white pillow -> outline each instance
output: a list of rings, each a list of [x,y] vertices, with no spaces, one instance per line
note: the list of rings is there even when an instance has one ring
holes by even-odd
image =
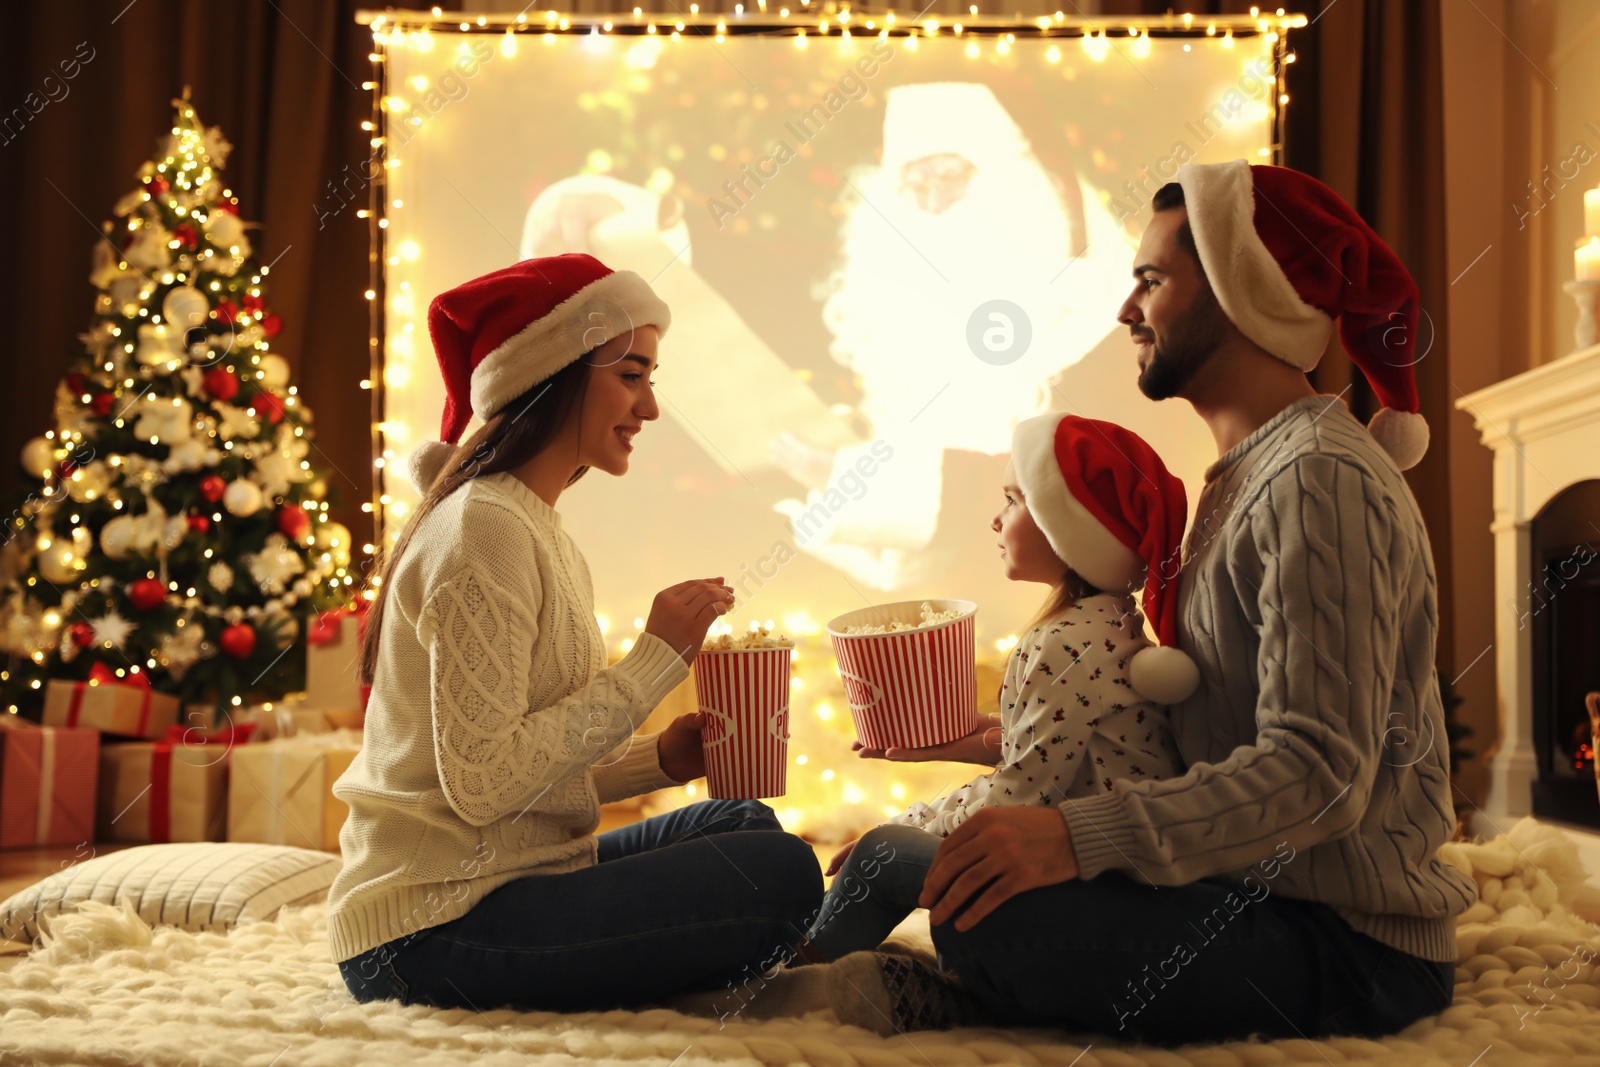
[[[89,899],[115,905],[127,899],[141,918],[150,925],[174,925],[190,931],[223,931],[237,924],[272,919],[282,907],[323,901],[342,863],[339,855],[288,846],[242,843],[201,842],[145,845],[115,852],[71,865],[0,903],[0,939],[27,942],[40,940],[40,921]]]

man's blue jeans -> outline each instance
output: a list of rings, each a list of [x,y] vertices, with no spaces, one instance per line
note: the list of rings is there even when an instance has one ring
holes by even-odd
[[[641,1005],[680,990],[715,987],[768,970],[800,936],[820,905],[823,882],[814,852],[805,842],[784,832],[769,807],[753,800],[699,802],[598,836],[599,864],[569,873],[518,878],[489,893],[462,917],[379,946],[338,965],[347,986],[358,1001],[387,999],[445,1007],[577,1011]]]

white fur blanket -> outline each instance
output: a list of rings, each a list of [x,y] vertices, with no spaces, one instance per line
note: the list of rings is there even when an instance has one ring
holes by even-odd
[[[887,1040],[837,1022],[828,1011],[793,1020],[719,1023],[664,1010],[578,1014],[448,1011],[383,1003],[358,1006],[348,995],[326,949],[324,907],[302,909],[222,935],[149,928],[131,912],[96,904],[54,920],[45,946],[0,976],[0,1063],[337,1065],[384,1064],[508,1067],[585,1062],[671,1065],[718,1064],[939,1065],[1010,1063],[1105,1067],[1369,1062],[1404,1067],[1488,1067],[1539,1063],[1600,1065],[1600,928],[1577,918],[1568,908],[1585,876],[1572,845],[1556,831],[1526,820],[1494,842],[1446,845],[1445,855],[1476,878],[1483,900],[1462,919],[1454,1006],[1383,1041],[1346,1039],[1240,1042],[1167,1051],[1132,1045],[1106,1037],[1041,1030],[967,1030],[915,1033]],[[909,923],[897,936],[926,938],[925,919],[920,934]]]

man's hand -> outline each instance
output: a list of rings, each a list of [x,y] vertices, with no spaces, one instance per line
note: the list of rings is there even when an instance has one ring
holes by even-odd
[[[1067,827],[1060,811],[1053,807],[1008,806],[980,808],[941,843],[926,877],[919,904],[930,909],[930,923],[944,923],[969,901],[973,902],[955,924],[958,931],[969,930],[1008,899],[1027,890],[1077,878],[1078,866]]]
[[[657,744],[659,765],[666,775],[681,783],[702,777],[706,774],[702,734],[703,714],[696,712],[679,716],[660,735]]]
[[[857,752],[861,758],[901,762],[946,761],[972,763],[993,768],[1000,762],[1003,735],[999,715],[982,717],[978,727],[967,736],[939,745],[920,748],[904,748],[872,749],[864,747],[859,740],[852,743],[852,750]]]

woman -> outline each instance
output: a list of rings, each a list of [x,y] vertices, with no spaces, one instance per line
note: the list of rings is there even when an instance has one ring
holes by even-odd
[[[648,377],[671,314],[640,277],[573,254],[524,261],[445,292],[430,307],[429,325],[447,391],[441,442],[423,446],[412,467],[425,496],[388,556],[361,650],[360,672],[372,685],[363,750],[333,789],[352,809],[339,839],[345,864],[330,892],[329,942],[349,990],[359,1000],[387,999],[455,1007],[584,1010],[637,1005],[746,974],[803,930],[822,899],[816,856],[757,801],[708,801],[596,837],[599,805],[703,775],[699,715],[683,715],[657,736],[633,732],[683,678],[712,621],[732,608],[733,592],[720,577],[682,582],[659,593],[632,651],[610,668],[594,615],[590,573],[555,508],[559,495],[594,466],[618,477],[627,472],[633,436],[659,413]],[[484,427],[456,446],[471,412]],[[649,521],[638,521],[640,551],[647,550]]]

